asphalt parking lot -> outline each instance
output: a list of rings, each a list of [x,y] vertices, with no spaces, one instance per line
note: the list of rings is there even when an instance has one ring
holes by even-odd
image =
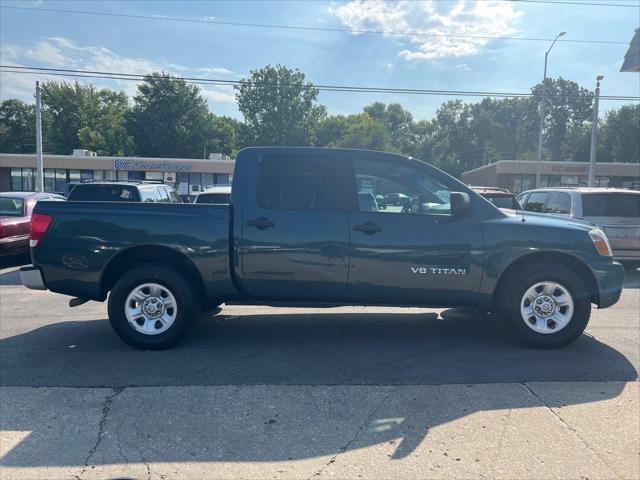
[[[640,474],[640,394],[638,378],[640,355],[640,271],[630,274],[621,301],[611,309],[594,310],[587,332],[575,343],[561,350],[545,351],[522,348],[497,320],[471,311],[348,307],[324,309],[295,309],[235,306],[224,307],[217,315],[204,316],[191,334],[177,349],[160,352],[140,352],[127,347],[113,334],[106,318],[106,305],[93,302],[70,310],[67,297],[24,289],[13,266],[0,269],[0,432],[1,478],[367,478],[638,478]]]

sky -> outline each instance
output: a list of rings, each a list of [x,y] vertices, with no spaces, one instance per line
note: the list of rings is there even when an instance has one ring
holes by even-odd
[[[503,0],[351,1],[294,0],[212,1],[133,1],[0,0],[0,5],[32,8],[36,10],[0,9],[0,64],[144,74],[160,70],[180,76],[229,80],[238,80],[264,65],[278,63],[303,71],[308,80],[316,84],[398,88],[462,90],[501,92],[526,92],[543,78],[544,55],[551,42],[463,38],[458,35],[481,37],[521,37],[551,39],[562,30],[567,32],[561,40],[594,40],[623,42],[619,44],[557,42],[549,56],[548,75],[572,80],[587,88],[594,89],[596,75],[604,75],[602,95],[640,96],[640,74],[618,72],[640,17],[640,0],[584,0],[579,4]],[[401,94],[321,92],[318,99],[332,115],[357,113],[373,101],[400,102],[418,119],[431,119],[441,104],[456,97]],[[17,98],[33,103],[35,81],[49,78],[41,75],[19,75],[2,72],[0,76],[0,99]],[[240,118],[232,86],[201,86],[212,113]],[[410,36],[337,31],[321,31],[215,24],[211,21],[368,31],[414,33]],[[100,79],[78,80],[135,94],[136,82]],[[42,9],[74,10],[143,16],[153,18],[134,18],[51,12]],[[627,102],[603,101],[600,108],[602,114]],[[191,22],[168,20],[168,16],[199,21]],[[463,97],[469,102],[480,98]]]

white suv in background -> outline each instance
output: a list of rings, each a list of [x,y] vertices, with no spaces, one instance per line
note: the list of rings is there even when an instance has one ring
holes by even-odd
[[[231,195],[231,186],[214,186],[206,189],[202,192],[198,194],[193,203],[223,204],[229,204]]]
[[[617,260],[636,264],[640,263],[640,191],[609,188],[550,188],[530,190],[522,193],[517,197],[525,211],[543,213],[584,220],[593,223],[604,230],[611,244],[614,256]]]

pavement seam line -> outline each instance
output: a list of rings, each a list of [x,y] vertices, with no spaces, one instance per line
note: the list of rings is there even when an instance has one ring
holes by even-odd
[[[339,455],[346,452],[351,444],[357,440],[361,432],[371,421],[375,414],[381,406],[397,388],[395,386],[390,388],[390,389],[376,405],[372,409],[363,422],[356,431],[353,437],[330,458],[328,462],[321,466],[319,470],[308,479],[310,480],[321,475],[325,468],[334,463]]]
[[[552,413],[554,417],[558,419],[565,428],[572,432],[575,437],[591,452],[609,469],[616,479],[621,480],[621,478],[617,473],[602,456],[585,441],[574,428],[565,421],[544,399],[535,392],[531,386],[524,382],[519,383]]]
[[[126,389],[120,386],[119,388],[113,388],[111,394],[105,397],[104,403],[102,409],[102,413],[101,418],[98,424],[98,432],[95,443],[89,451],[80,474],[75,477],[80,480],[88,469],[90,460],[96,452],[102,441],[104,434],[104,430],[111,406],[114,399]]]

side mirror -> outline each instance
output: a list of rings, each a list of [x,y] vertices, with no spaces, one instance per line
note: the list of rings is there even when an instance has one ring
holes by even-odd
[[[451,214],[455,216],[462,216],[467,215],[471,213],[471,203],[470,198],[468,194],[464,192],[451,192],[450,196]]]

